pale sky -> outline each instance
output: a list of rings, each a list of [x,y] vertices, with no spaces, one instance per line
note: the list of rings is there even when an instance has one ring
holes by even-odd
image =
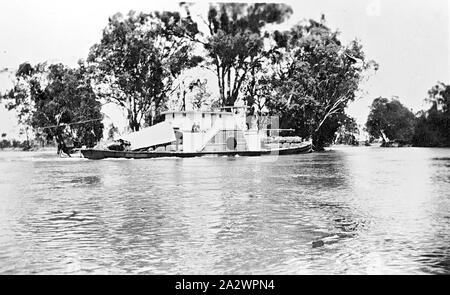
[[[379,63],[380,70],[363,84],[363,96],[349,107],[348,113],[356,118],[359,124],[365,123],[372,100],[379,96],[398,96],[401,102],[415,111],[425,108],[423,100],[427,95],[427,91],[438,81],[450,83],[450,29],[449,20],[450,8],[447,0],[312,0],[307,1],[284,1],[293,8],[294,12],[287,24],[292,25],[306,18],[320,19],[321,13],[325,14],[328,26],[341,32],[341,38],[345,43],[356,38],[360,40],[368,59],[373,59]],[[178,10],[178,1],[120,0],[22,0],[8,1],[2,0],[0,4],[0,89],[2,93],[11,86],[12,75],[2,69],[16,70],[19,64],[26,61],[33,63],[48,61],[49,63],[60,62],[73,67],[80,58],[86,58],[91,46],[100,41],[102,31],[108,22],[108,17],[118,12],[126,13],[130,10],[149,12],[155,10]],[[12,135],[18,132],[15,118],[0,105],[0,133],[5,132]],[[200,1],[199,10],[193,13],[205,13],[208,6],[207,1]]]

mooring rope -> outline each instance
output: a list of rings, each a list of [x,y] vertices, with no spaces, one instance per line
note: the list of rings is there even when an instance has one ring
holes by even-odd
[[[102,118],[97,118],[99,119],[94,119],[82,121],[71,123],[64,123],[57,125],[41,127],[37,128],[40,129],[55,128],[63,126],[67,126],[86,123],[102,120],[104,119]]]

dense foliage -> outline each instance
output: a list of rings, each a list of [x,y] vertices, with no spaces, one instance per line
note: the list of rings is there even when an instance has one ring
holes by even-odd
[[[83,145],[92,146],[102,137],[103,125],[100,120],[102,119],[101,106],[97,100],[89,81],[86,68],[82,65],[75,69],[68,68],[61,64],[53,64],[49,66],[45,64],[32,65],[24,62],[17,71],[14,88],[7,92],[3,97],[7,102],[6,106],[10,110],[16,110],[20,124],[33,127],[38,138],[42,136],[49,140],[54,139],[62,146],[68,140],[79,146]],[[90,121],[82,124],[78,122]]]
[[[390,100],[386,98],[380,97],[374,100],[371,106],[371,109],[366,123],[366,127],[369,134],[374,137],[377,138],[381,137],[386,142],[390,141],[411,142],[414,133],[415,123],[415,117],[412,111],[401,104],[401,102],[396,99]]]
[[[420,111],[415,115],[408,109],[395,99],[390,100],[382,97],[375,99],[372,104],[371,109],[366,125],[368,131],[371,136],[375,138],[382,138],[384,142],[393,141],[410,144],[420,147],[446,147],[450,146],[450,86],[443,83],[439,83],[428,90],[429,97],[425,100],[430,104],[430,108],[426,111]]]
[[[337,144],[355,145],[359,145],[358,139],[357,136],[359,136],[360,131],[356,122],[354,118],[348,116],[344,116],[342,119],[340,126],[337,130],[335,134],[334,143]]]
[[[272,63],[274,71],[266,82],[265,102],[271,113],[280,115],[281,124],[282,128],[294,128],[299,136],[312,137],[315,150],[321,150],[325,146],[333,141],[334,135],[346,117],[345,110],[349,102],[353,101],[356,97],[364,72],[370,69],[377,70],[377,64],[371,60],[367,62],[361,46],[357,41],[353,41],[348,45],[343,45],[338,37],[338,33],[333,31],[324,25],[324,19],[319,23],[312,20],[306,23],[297,25],[288,32],[275,32],[275,39],[279,49],[273,56]]]
[[[208,28],[207,37],[205,41],[201,42],[206,50],[208,58],[208,65],[214,70],[217,77],[221,100],[223,106],[232,106],[242,93],[245,85],[248,81],[254,79],[256,71],[260,70],[264,59],[268,56],[270,49],[265,46],[265,42],[269,36],[264,29],[267,25],[281,23],[291,15],[292,10],[289,6],[282,4],[271,4],[257,3],[253,4],[233,3],[223,3],[215,5],[211,5],[208,12],[208,18],[207,22]],[[252,105],[251,101],[248,105]]]
[[[93,73],[97,86],[96,90],[101,97],[117,104],[126,109],[128,113],[129,126],[132,131],[138,131],[144,121],[151,125],[164,107],[165,101],[172,88],[174,80],[184,69],[196,66],[201,61],[200,57],[192,54],[192,42],[190,41],[198,32],[197,26],[189,16],[182,18],[178,12],[170,12],[140,13],[130,12],[126,17],[119,13],[111,17],[100,42],[92,47],[88,60],[93,67]]]
[[[14,148],[27,149],[30,147],[30,143],[27,141],[20,141],[13,139],[14,140],[1,139],[0,144],[0,149],[10,148]]]
[[[443,83],[437,83],[429,92],[429,97],[427,100],[431,105],[430,109],[425,112],[420,112],[417,120],[415,132],[412,140],[413,146],[422,146],[437,147],[450,146],[450,86]]]

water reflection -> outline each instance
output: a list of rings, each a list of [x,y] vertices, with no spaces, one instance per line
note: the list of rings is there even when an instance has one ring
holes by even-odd
[[[0,153],[0,223],[0,273],[99,273],[202,274],[206,273],[229,274],[279,273],[283,274],[346,273],[449,273],[450,192],[450,149],[417,149],[345,148],[323,153],[281,157],[267,161],[262,158],[230,158],[115,160],[90,161],[82,159],[60,159],[50,155],[20,153],[20,156]]]

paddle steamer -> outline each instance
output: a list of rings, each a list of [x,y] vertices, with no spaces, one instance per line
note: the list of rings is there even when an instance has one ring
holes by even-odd
[[[268,117],[246,116],[246,106],[237,106],[233,107],[225,107],[215,111],[170,111],[163,113],[165,118],[163,122],[126,135],[117,137],[114,143],[102,144],[90,149],[81,149],[81,153],[85,158],[92,159],[117,158],[132,158],[136,159],[164,157],[195,157],[211,155],[224,156],[247,156],[280,155],[306,153],[311,151],[311,142],[295,136],[279,136],[280,132],[289,130],[278,129],[276,120],[272,120]]]

